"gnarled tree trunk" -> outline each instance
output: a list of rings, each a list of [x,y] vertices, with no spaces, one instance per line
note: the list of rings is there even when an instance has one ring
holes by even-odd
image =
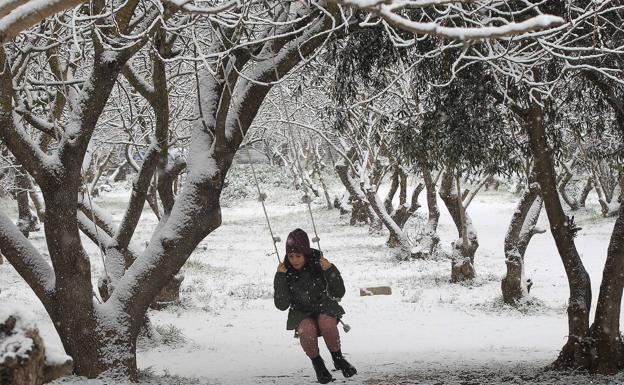
[[[563,164],[563,170],[561,179],[559,183],[558,189],[562,199],[568,206],[572,211],[576,211],[580,207],[580,203],[578,201],[575,197],[569,195],[566,188],[574,175],[572,169],[576,162],[576,157],[567,164]]]
[[[428,219],[425,225],[422,236],[416,240],[417,244],[412,249],[413,256],[417,258],[426,258],[432,255],[437,247],[440,239],[437,233],[437,228],[440,214],[437,201],[436,181],[433,179],[430,168],[423,167],[422,172],[426,191],[428,211]]]
[[[531,280],[526,278],[524,272],[524,255],[529,242],[533,235],[542,231],[535,228],[542,208],[542,201],[539,195],[539,185],[536,183],[531,183],[523,194],[513,215],[505,238],[504,249],[505,253],[507,272],[501,283],[502,294],[504,302],[511,305],[517,305],[527,298],[532,284]]]
[[[411,255],[411,246],[408,238],[402,228],[401,229],[387,212],[380,198],[373,188],[369,188],[364,191],[370,205],[387,229],[389,230],[391,237],[397,240],[397,245],[399,249],[399,259],[408,259]]]
[[[620,318],[623,286],[624,266],[624,205],[620,205],[618,217],[614,226],[609,245],[597,305],[594,321],[590,329],[590,341],[592,341],[590,372],[602,374],[615,374],[624,368],[624,346],[620,330]]]
[[[475,253],[479,245],[476,232],[474,229],[470,218],[466,212],[463,200],[457,193],[459,187],[452,172],[445,170],[442,176],[441,184],[439,194],[446,206],[457,228],[458,234],[458,239],[453,242],[452,247],[451,278],[451,282],[458,282],[475,278],[474,259]]]
[[[352,207],[352,211],[350,224],[353,225],[359,221],[361,221],[365,218],[367,218],[373,227],[373,222],[380,223],[377,215],[369,203],[365,194],[362,190],[357,181],[353,179],[349,167],[343,159],[340,159],[336,164],[335,169],[341,181],[349,193]]]
[[[551,231],[566,272],[570,289],[570,297],[568,303],[568,340],[562,349],[558,358],[553,364],[553,368],[568,368],[589,367],[589,313],[591,305],[591,286],[588,274],[583,265],[574,242],[574,232],[569,219],[565,214],[559,198],[557,187],[555,171],[551,154],[547,144],[543,108],[536,100],[531,99],[530,106],[525,115],[525,121],[531,148],[535,162],[536,179],[540,186],[541,194],[549,221]]]
[[[424,188],[424,183],[420,183],[413,189],[409,205],[406,200],[407,196],[407,176],[398,165],[393,176],[393,181],[390,192],[384,201],[383,209],[390,214],[390,217],[403,232],[406,222],[413,216],[420,206],[417,199]],[[387,243],[389,247],[401,247],[401,242],[396,233],[389,228],[390,234]],[[399,207],[395,209],[392,203],[393,196],[396,192],[396,188],[392,192],[395,180],[400,187],[399,202]],[[410,246],[410,256],[411,254],[411,243]]]

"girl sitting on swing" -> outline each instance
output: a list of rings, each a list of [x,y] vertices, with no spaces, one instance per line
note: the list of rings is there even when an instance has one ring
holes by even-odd
[[[290,308],[287,321],[287,330],[295,330],[295,337],[299,337],[301,346],[306,354],[311,360],[319,383],[324,384],[334,380],[325,365],[320,355],[317,337],[322,335],[331,354],[335,368],[342,371],[344,377],[350,377],[357,374],[356,370],[344,357],[341,352],[339,332],[337,326],[338,321],[345,311],[334,298],[341,298],[345,293],[344,283],[338,269],[325,258],[319,250],[311,248],[308,236],[302,229],[297,228],[289,234],[286,244],[286,257],[283,263],[279,264],[274,280],[274,302],[276,307],[282,311]]]

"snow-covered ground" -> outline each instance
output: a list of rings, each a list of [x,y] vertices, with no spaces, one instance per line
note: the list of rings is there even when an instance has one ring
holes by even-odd
[[[337,210],[328,211],[319,199],[315,204],[314,213],[324,254],[342,273],[348,291],[341,304],[348,311],[344,319],[353,329],[348,333],[341,333],[343,352],[359,371],[356,377],[347,380],[334,371],[337,382],[353,384],[470,384],[493,383],[624,383],[624,377],[589,377],[577,374],[541,373],[541,369],[556,357],[566,338],[567,322],[565,311],[568,289],[563,268],[550,234],[536,235],[528,248],[526,258],[527,274],[535,281],[531,293],[536,299],[534,304],[519,310],[501,304],[500,283],[505,271],[503,241],[507,226],[519,197],[506,192],[481,192],[468,209],[478,233],[480,246],[475,261],[478,277],[470,284],[449,284],[450,261],[445,259],[398,262],[385,244],[387,234],[369,235],[367,226],[349,227],[347,218],[340,218]],[[161,333],[159,342],[140,340],[138,358],[144,383],[173,384],[302,384],[316,382],[311,365],[291,332],[285,330],[287,312],[279,312],[272,303],[272,283],[277,261],[259,203],[247,199],[223,208],[223,225],[203,241],[184,267],[181,303],[161,311],[150,311],[151,320]],[[577,237],[577,246],[591,277],[595,301],[614,219],[601,219],[597,205],[590,204],[588,208],[576,213],[576,221],[583,229]],[[30,312],[50,349],[62,350],[60,341],[42,306],[9,264],[0,265],[0,305],[18,306]],[[300,227],[312,234],[312,227],[304,205],[295,203],[297,193],[269,193],[268,208],[274,231],[284,239],[293,228]],[[117,190],[95,200],[120,220],[128,192]],[[457,232],[443,205],[439,231],[443,248],[448,249]],[[157,221],[147,208],[136,236],[140,242],[148,238]],[[390,285],[394,294],[389,296],[359,297],[359,287]],[[100,276],[102,261],[96,246],[84,241],[92,257],[93,276]],[[55,382],[66,384],[112,384],[111,380],[90,380],[70,377]],[[32,234],[33,241],[44,250],[43,232]],[[322,357],[329,363],[330,356],[320,339]],[[541,227],[547,228],[546,214],[542,212]]]

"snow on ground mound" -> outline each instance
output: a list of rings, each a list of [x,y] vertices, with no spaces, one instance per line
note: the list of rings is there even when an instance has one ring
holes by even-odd
[[[28,360],[34,346],[34,342],[32,338],[28,336],[28,331],[36,329],[35,325],[24,316],[25,312],[10,305],[0,307],[0,366],[12,367],[17,363]]]

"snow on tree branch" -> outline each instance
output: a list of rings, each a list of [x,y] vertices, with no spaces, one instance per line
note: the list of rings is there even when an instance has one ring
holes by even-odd
[[[0,250],[7,258],[19,273],[30,285],[33,290],[42,301],[50,300],[55,290],[55,273],[49,263],[45,261],[41,255],[28,239],[23,235],[15,224],[4,213],[0,212]]]
[[[479,25],[474,27],[449,27],[441,25],[440,21],[422,22],[414,21],[396,12],[408,8],[422,8],[453,3],[470,3],[466,1],[433,0],[415,1],[389,0],[330,0],[335,3],[366,11],[381,18],[386,24],[404,31],[420,34],[427,34],[455,40],[478,40],[499,38],[512,36],[527,32],[541,30],[556,26],[565,23],[561,17],[549,15],[539,15],[520,22],[509,22],[500,26],[494,26],[482,25],[477,19],[469,18],[468,23]]]
[[[0,5],[0,44],[2,44],[18,35],[21,32],[46,18],[66,9],[82,4],[86,0],[32,0],[30,1],[18,0],[9,1],[4,4]]]
[[[227,11],[239,4],[239,0],[229,1],[223,4],[212,7],[200,7],[189,4],[193,0],[163,0],[164,3],[169,4],[186,12],[197,14],[206,15],[212,15]]]
[[[52,16],[57,13],[77,6],[86,2],[86,0],[8,0],[0,2],[0,44],[3,44],[12,39],[22,32],[45,19]],[[228,11],[237,5],[239,1],[229,1],[213,7],[203,7],[192,5],[192,0],[163,0],[162,2],[169,5],[176,10],[180,10],[191,13],[201,15],[213,15]]]

